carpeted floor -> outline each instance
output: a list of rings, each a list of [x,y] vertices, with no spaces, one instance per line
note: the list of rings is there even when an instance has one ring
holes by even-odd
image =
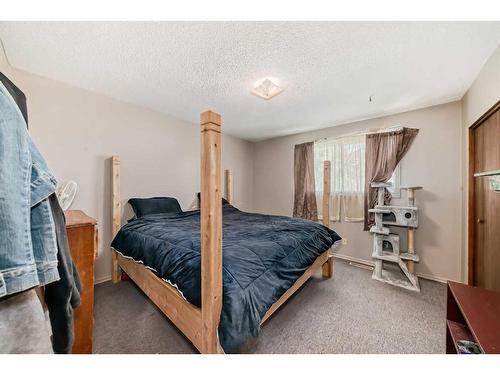
[[[372,280],[370,271],[351,266],[338,259],[335,264],[335,274],[332,280],[324,280],[317,274],[262,326],[260,336],[243,347],[242,353],[443,353],[445,349],[445,319],[446,285],[421,279],[421,293],[411,292]],[[165,317],[132,282],[122,282],[116,285],[107,282],[95,286],[95,301],[94,353],[196,353],[196,350],[177,328]]]

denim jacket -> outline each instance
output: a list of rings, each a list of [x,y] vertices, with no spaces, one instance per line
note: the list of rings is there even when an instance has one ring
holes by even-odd
[[[38,285],[44,285],[60,279],[57,268],[57,245],[55,228],[48,196],[55,192],[56,180],[49,172],[45,161],[30,138],[22,114],[3,84],[0,81],[0,297],[22,291]]]

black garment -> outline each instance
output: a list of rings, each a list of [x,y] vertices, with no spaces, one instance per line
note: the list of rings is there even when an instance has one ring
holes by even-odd
[[[45,301],[48,307],[53,336],[53,347],[54,353],[70,353],[74,339],[73,320],[73,310],[80,305],[80,295],[81,287],[79,275],[73,262],[71,257],[65,224],[65,216],[54,193],[47,199],[49,199],[56,231],[58,250],[58,270],[61,280],[45,285]]]
[[[28,119],[27,108],[26,97],[24,93],[11,81],[3,74],[0,71],[0,79],[7,90],[13,98],[20,110],[25,120],[26,124],[28,124]]]

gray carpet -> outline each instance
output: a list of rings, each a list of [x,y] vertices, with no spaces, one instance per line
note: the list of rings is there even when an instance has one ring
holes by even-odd
[[[318,275],[312,278],[277,312],[262,326],[260,336],[243,347],[242,353],[443,353],[445,349],[445,319],[446,285],[421,279],[421,293],[411,292],[372,280],[370,271],[351,266],[338,259],[335,263],[334,279],[324,280]],[[147,298],[132,282],[122,282],[116,285],[107,282],[96,286],[95,301],[94,353],[196,353],[196,349],[183,335]]]

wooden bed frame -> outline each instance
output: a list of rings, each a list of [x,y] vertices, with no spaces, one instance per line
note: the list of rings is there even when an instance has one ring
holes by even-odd
[[[125,272],[175,325],[179,328],[201,353],[224,353],[218,338],[218,329],[222,305],[222,210],[220,186],[221,180],[221,116],[214,112],[208,111],[201,114],[201,191],[202,198],[200,210],[201,224],[201,281],[202,307],[198,308],[187,301],[176,288],[163,280],[143,265],[123,256],[112,248],[112,279],[115,284],[121,280],[121,269]],[[333,272],[333,258],[326,250],[285,293],[270,308],[262,319],[261,325],[322,266],[323,277],[331,279]],[[120,167],[120,160],[118,156],[112,156],[112,236],[116,235],[121,226]],[[323,225],[329,226],[330,178],[330,162],[326,161],[324,167]],[[225,197],[231,204],[233,195],[231,171],[225,170]]]

